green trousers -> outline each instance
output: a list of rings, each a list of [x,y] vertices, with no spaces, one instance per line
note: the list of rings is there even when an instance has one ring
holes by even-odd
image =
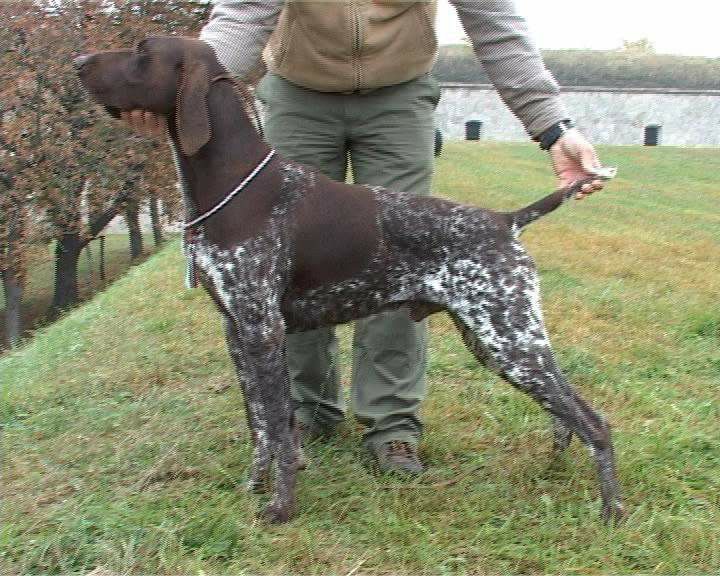
[[[317,168],[333,180],[344,181],[350,161],[354,183],[385,186],[393,190],[429,195],[433,168],[434,112],[440,94],[437,82],[429,74],[409,82],[364,93],[322,93],[297,86],[276,75],[267,74],[259,84],[257,94],[265,109],[265,135],[269,143],[287,158]],[[395,439],[416,443],[422,427],[417,411],[425,392],[426,343],[426,322],[412,322],[405,308],[357,321],[354,328],[352,380],[352,410],[358,420],[366,426],[365,443],[375,445]],[[330,430],[344,418],[345,407],[337,362],[337,339],[331,327],[288,336],[288,362],[297,419],[309,426]]]

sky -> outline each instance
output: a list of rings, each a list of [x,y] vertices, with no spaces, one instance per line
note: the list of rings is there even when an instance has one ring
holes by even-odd
[[[563,49],[567,48],[612,49],[620,47],[624,40],[633,41],[648,37],[658,52],[696,56],[720,57],[720,0],[599,0],[595,1],[571,0],[515,0],[518,12],[526,18],[533,40],[542,49]],[[439,0],[438,35],[441,44],[458,43],[465,35],[448,0]]]

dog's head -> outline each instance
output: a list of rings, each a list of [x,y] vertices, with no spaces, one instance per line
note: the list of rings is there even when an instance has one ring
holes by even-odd
[[[209,45],[199,40],[182,37],[151,36],[141,41],[134,50],[115,50],[98,52],[77,57],[74,62],[79,77],[94,99],[117,119],[124,110],[144,109],[174,119],[180,146],[184,155],[194,155],[210,138],[210,121],[208,111],[207,98],[211,78],[224,72]]]

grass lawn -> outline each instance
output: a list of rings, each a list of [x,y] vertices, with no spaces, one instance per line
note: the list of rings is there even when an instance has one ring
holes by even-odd
[[[29,271],[23,301],[22,313],[25,326],[29,331],[43,324],[45,315],[52,301],[54,281],[54,255],[55,243],[35,246],[30,252],[28,267]],[[82,301],[103,288],[100,278],[99,266],[100,262],[100,241],[93,241],[90,245],[90,251],[86,248],[80,257],[78,269],[79,294]],[[112,282],[127,270],[130,265],[129,242],[127,234],[106,234],[105,239],[105,265],[106,283]],[[4,334],[5,324],[5,301],[3,292],[0,288],[0,335]],[[154,248],[151,234],[143,235],[143,245],[147,254],[149,246]],[[4,337],[0,336],[0,352],[5,344]]]
[[[720,155],[717,150],[625,147],[601,148],[604,162],[620,167],[619,177],[600,194],[568,205],[529,227],[522,238],[540,267],[547,324],[563,367],[572,381],[613,423],[620,477],[630,515],[625,524],[613,529],[598,522],[599,500],[593,465],[577,440],[557,467],[549,469],[549,419],[534,403],[474,363],[444,314],[431,318],[429,393],[422,410],[426,428],[421,450],[429,471],[411,483],[375,477],[363,468],[359,429],[350,418],[334,441],[310,447],[311,467],[300,475],[298,518],[283,526],[267,526],[255,519],[265,500],[241,490],[251,451],[238,388],[219,394],[214,389],[235,376],[225,352],[219,319],[204,292],[183,290],[181,257],[176,241],[77,310],[40,332],[22,348],[0,359],[0,416],[3,428],[0,541],[0,572],[7,574],[84,573],[99,567],[120,574],[211,574],[720,573],[720,319]],[[449,143],[439,163],[436,190],[440,195],[495,208],[515,209],[547,193],[554,185],[543,155],[532,145]],[[347,380],[349,328],[341,328],[344,373]]]

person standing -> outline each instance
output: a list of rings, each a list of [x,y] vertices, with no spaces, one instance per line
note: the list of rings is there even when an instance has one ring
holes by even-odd
[[[343,181],[350,165],[355,183],[381,186],[397,191],[429,195],[433,170],[434,111],[440,97],[439,86],[430,73],[437,55],[435,28],[436,1],[360,0],[245,0],[216,0],[209,19],[199,36],[213,48],[220,63],[241,81],[252,83],[266,70],[255,91],[264,106],[264,128],[267,141],[286,158],[315,167],[332,179]],[[503,101],[523,124],[528,134],[548,151],[560,187],[593,175],[601,165],[593,147],[574,126],[560,99],[559,88],[528,35],[526,24],[510,0],[451,0],[476,53]],[[418,412],[426,387],[426,322],[415,323],[404,308],[356,321],[353,341],[352,406],[356,418],[365,425],[364,442],[381,471],[415,475],[424,470],[416,449],[423,428]],[[288,360],[297,419],[305,440],[331,435],[346,413],[337,362],[337,340],[331,327],[288,336]],[[123,117],[138,130],[147,131],[163,123],[145,111],[133,111]],[[603,188],[599,179],[584,187],[581,196]]]

